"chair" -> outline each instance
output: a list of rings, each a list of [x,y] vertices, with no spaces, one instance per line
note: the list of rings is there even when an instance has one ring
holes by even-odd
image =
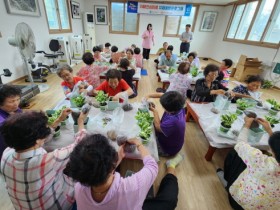
[[[53,59],[53,64],[49,67],[52,68],[55,70],[56,70],[57,66],[56,62],[55,64],[55,59],[59,57],[57,56],[63,56],[64,54],[65,53],[61,52],[61,47],[58,40],[56,39],[51,39],[50,43],[49,44],[49,49],[54,53],[52,54],[47,53],[44,51],[38,51],[35,53],[43,53],[45,57],[49,59]]]

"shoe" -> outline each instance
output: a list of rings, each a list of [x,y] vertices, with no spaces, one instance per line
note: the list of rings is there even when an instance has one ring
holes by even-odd
[[[176,168],[177,165],[184,159],[184,155],[178,153],[175,157],[167,161],[166,162],[166,166],[169,167]]]

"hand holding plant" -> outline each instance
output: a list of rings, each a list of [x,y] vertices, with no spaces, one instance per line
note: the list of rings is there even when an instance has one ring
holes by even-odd
[[[62,110],[60,115],[58,119],[60,120],[58,121],[62,121],[66,119],[72,111],[70,108],[66,108]]]

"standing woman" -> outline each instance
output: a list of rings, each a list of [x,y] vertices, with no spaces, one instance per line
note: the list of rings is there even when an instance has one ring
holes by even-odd
[[[143,32],[142,36],[143,40],[142,44],[143,50],[143,58],[148,60],[149,58],[150,50],[152,46],[152,42],[154,46],[154,34],[152,30],[152,24],[149,23],[147,26],[147,30]]]

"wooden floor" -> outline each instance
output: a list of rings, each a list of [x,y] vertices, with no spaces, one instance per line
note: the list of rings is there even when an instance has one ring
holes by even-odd
[[[227,198],[227,194],[216,175],[216,169],[223,166],[223,161],[228,151],[229,150],[217,150],[211,162],[207,162],[204,157],[208,147],[208,143],[203,134],[196,123],[188,121],[185,132],[185,143],[180,153],[185,154],[185,158],[182,162],[176,169],[178,179],[179,187],[178,205],[176,210],[224,210],[231,209]],[[38,95],[31,100],[32,105],[30,109],[35,110],[45,110],[50,109],[56,105],[56,103],[64,97],[63,92],[60,86],[60,79],[57,75],[53,74],[48,76],[48,83],[51,88],[47,91]],[[140,102],[143,96],[150,92],[154,92],[157,87],[161,87],[163,85],[157,82],[156,72],[152,58],[148,61],[144,61],[144,66],[148,71],[148,76],[142,76],[141,80],[139,83],[139,92],[138,97],[131,100]],[[13,209],[12,205],[6,192],[3,178],[0,174],[0,209],[7,210]],[[124,160],[121,166],[121,173],[124,174],[127,169],[138,171],[142,164],[141,161]],[[159,173],[154,186],[156,192],[165,172],[165,164],[166,158],[160,158],[159,167]],[[263,98],[274,98],[280,101],[280,91],[275,89],[270,90],[263,90]],[[163,111],[157,98],[154,102],[162,115]],[[74,67],[75,72],[84,64],[79,64]],[[209,62],[202,61],[202,65],[206,65]],[[231,82],[230,86],[232,87],[235,85]],[[22,84],[22,82],[17,82],[17,84]]]

